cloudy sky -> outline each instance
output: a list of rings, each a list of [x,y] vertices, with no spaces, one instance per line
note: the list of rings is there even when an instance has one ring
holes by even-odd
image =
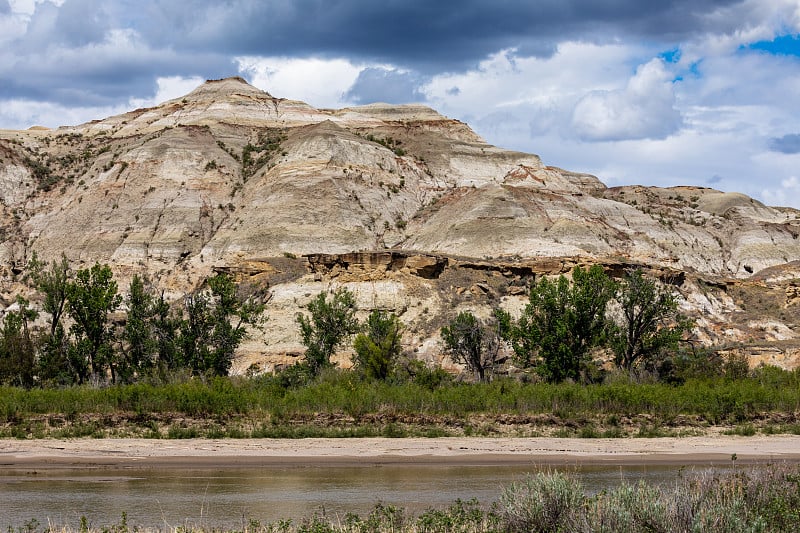
[[[380,101],[395,103],[421,102],[468,123],[492,144],[539,154],[547,164],[595,174],[607,184],[696,185],[743,192],[770,204],[800,207],[800,4],[798,0],[292,0],[0,0],[0,129],[74,124],[181,96],[206,79],[238,75],[276,96],[303,100],[318,107],[336,107]]]

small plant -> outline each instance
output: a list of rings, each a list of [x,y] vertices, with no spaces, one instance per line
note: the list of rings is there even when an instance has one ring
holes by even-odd
[[[757,431],[753,424],[746,424],[742,425],[738,425],[731,429],[723,431],[723,434],[730,435],[734,435],[746,437],[750,437],[756,435]]]

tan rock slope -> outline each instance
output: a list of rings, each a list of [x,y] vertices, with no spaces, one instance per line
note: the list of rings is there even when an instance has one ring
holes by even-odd
[[[683,294],[685,310],[699,317],[697,336],[705,343],[723,343],[753,358],[792,366],[800,364],[797,315],[800,302],[800,211],[769,207],[743,195],[696,187],[659,188],[636,186],[607,188],[595,177],[545,166],[538,156],[504,150],[487,144],[464,124],[422,106],[373,105],[337,110],[316,109],[302,102],[275,98],[237,78],[207,82],[181,99],[70,128],[0,132],[0,258],[4,267],[1,290],[7,304],[19,285],[19,274],[33,251],[48,260],[66,252],[76,267],[97,261],[111,263],[123,289],[134,272],[145,272],[175,300],[198,286],[214,270],[226,270],[270,292],[267,334],[244,345],[237,369],[256,363],[267,366],[289,362],[302,351],[293,316],[314,294],[333,285],[346,284],[357,293],[361,309],[386,308],[402,313],[408,349],[427,359],[439,359],[437,328],[459,309],[469,308],[480,314],[499,304],[517,310],[523,303],[526,284],[537,275],[566,272],[575,264],[603,263],[616,275],[632,265],[642,265],[675,284]]]

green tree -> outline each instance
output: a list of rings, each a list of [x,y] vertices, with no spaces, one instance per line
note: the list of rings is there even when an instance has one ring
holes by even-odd
[[[493,327],[481,321],[468,310],[460,313],[446,326],[441,329],[441,335],[447,351],[455,362],[463,364],[482,382],[487,382],[489,378],[488,374],[495,366],[499,351],[500,344],[497,327]]]
[[[386,380],[392,372],[397,359],[401,352],[402,325],[397,315],[381,310],[374,310],[369,315],[361,333],[356,336],[353,344],[356,354],[354,360],[354,366],[362,370],[367,377],[378,380]]]
[[[151,293],[147,290],[145,282],[138,274],[133,276],[129,288],[128,296],[126,300],[127,310],[123,335],[125,342],[124,351],[125,355],[119,366],[119,374],[122,381],[130,381],[134,375],[141,375],[151,370],[156,362],[155,357],[158,344],[154,329],[155,310],[155,302]]]
[[[79,369],[85,366],[71,359],[71,344],[63,324],[58,322],[54,334],[45,334],[41,340],[38,353],[37,368],[36,372],[42,384],[63,385],[69,385],[78,380],[81,373]]]
[[[533,285],[530,292],[529,301],[517,322],[503,329],[512,343],[518,362],[524,367],[535,366],[540,374],[549,381],[558,382],[568,379],[577,380],[588,362],[589,351],[604,341],[607,328],[605,313],[608,302],[615,295],[616,285],[597,264],[587,270],[577,267],[572,271],[572,284],[562,275],[554,282],[546,278]]]
[[[66,256],[62,254],[60,261],[53,260],[47,270],[47,264],[39,260],[35,251],[27,267],[35,288],[43,294],[42,310],[50,316],[49,327],[51,336],[55,336],[56,330],[61,321],[67,302],[67,295],[71,274],[70,268]]]
[[[247,335],[247,326],[260,327],[264,320],[263,313],[265,305],[255,297],[244,297],[237,292],[237,286],[229,275],[221,273],[208,280],[214,303],[213,314],[213,329],[211,338],[212,348],[211,353],[212,359],[210,367],[216,375],[227,375],[230,369],[235,351]]]
[[[245,297],[237,293],[237,285],[229,275],[221,273],[207,280],[208,290],[197,293],[185,300],[187,318],[181,325],[181,346],[183,353],[183,359],[195,373],[210,373],[216,375],[225,375],[229,372],[236,349],[247,336],[247,327],[260,327],[263,322],[264,305],[255,296]]]
[[[37,318],[38,313],[29,307],[29,302],[20,296],[16,300],[17,310],[6,311],[0,331],[0,382],[27,388],[34,386],[35,360],[35,343],[28,325]]]
[[[213,329],[213,321],[210,298],[207,292],[198,292],[188,295],[184,299],[184,317],[179,326],[179,337],[178,344],[180,351],[178,358],[180,364],[191,369],[195,373],[204,373],[209,369],[211,336]]]
[[[689,322],[678,315],[678,304],[674,294],[657,284],[655,280],[645,277],[640,269],[636,269],[625,276],[621,284],[617,298],[620,309],[610,336],[610,343],[615,355],[615,364],[621,368],[629,371],[638,363],[654,363],[664,351],[677,349],[679,341],[690,326]]]
[[[85,360],[91,374],[97,375],[104,371],[107,365],[111,372],[112,383],[116,381],[116,364],[113,345],[115,334],[109,317],[121,304],[122,298],[117,292],[117,285],[109,266],[96,263],[92,268],[77,270],[74,280],[68,283],[67,294],[69,313],[74,322],[72,330],[76,343],[74,349],[74,358],[79,362]],[[79,381],[83,382],[86,378],[85,371],[81,369],[79,373]]]
[[[358,332],[358,322],[355,317],[356,306],[353,293],[345,288],[340,288],[333,292],[329,301],[325,292],[319,293],[306,307],[310,316],[300,313],[296,315],[303,343],[306,348],[305,362],[312,374],[316,376],[322,369],[331,365],[330,358],[338,347],[343,344],[348,337]]]
[[[78,378],[78,371],[69,356],[70,348],[69,338],[63,325],[62,320],[67,304],[67,290],[72,275],[67,258],[63,253],[59,261],[52,261],[49,266],[44,262],[40,261],[35,252],[28,265],[28,272],[34,287],[43,295],[42,310],[49,316],[48,329],[41,342],[38,364],[38,375],[43,382],[51,382],[62,385],[70,383]]]
[[[181,363],[179,355],[179,332],[182,320],[174,314],[170,305],[166,300],[163,292],[153,302],[151,321],[151,329],[156,347],[158,368],[162,375],[169,371],[177,368]]]

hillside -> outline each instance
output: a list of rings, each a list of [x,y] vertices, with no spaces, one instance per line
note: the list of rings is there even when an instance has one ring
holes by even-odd
[[[800,211],[766,206],[744,195],[697,187],[662,188],[635,186],[608,188],[596,177],[546,166],[538,156],[505,150],[487,144],[466,125],[422,106],[371,105],[337,110],[316,109],[302,102],[275,98],[238,78],[210,81],[180,99],[77,126],[0,132],[0,249],[3,308],[21,288],[20,273],[34,251],[48,261],[65,253],[75,266],[109,262],[124,289],[133,273],[144,273],[176,301],[215,271],[233,272],[242,283],[269,291],[267,335],[245,343],[236,369],[291,363],[302,351],[293,315],[318,292],[344,283],[356,293],[362,312],[377,308],[395,310],[407,326],[406,348],[426,360],[440,360],[437,329],[460,308],[487,315],[493,304],[519,310],[529,281],[537,275],[566,272],[575,264],[603,263],[613,275],[638,265],[676,286],[683,296],[682,309],[698,318],[697,339],[745,352],[753,364],[762,361],[800,367]]]

